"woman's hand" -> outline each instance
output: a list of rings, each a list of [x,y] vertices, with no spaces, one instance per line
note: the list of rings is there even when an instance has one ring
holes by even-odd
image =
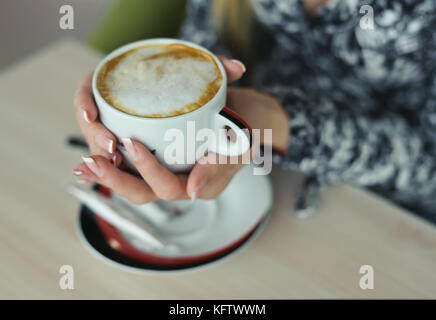
[[[138,142],[130,139],[125,139],[123,142],[142,179],[119,169],[117,165],[121,164],[122,156],[116,149],[116,138],[98,120],[98,111],[93,99],[91,87],[91,74],[81,82],[75,98],[76,116],[82,131],[91,149],[93,156],[83,158],[84,162],[79,165],[73,172],[80,181],[95,182],[106,186],[136,204],[141,204],[160,199],[166,200],[189,199],[194,200],[198,197],[209,199],[214,198],[222,192],[235,174],[243,165],[240,157],[235,165],[228,160],[226,165],[222,160],[223,156],[212,153],[206,155],[208,161],[202,161],[196,164],[189,174],[175,174],[163,167],[145,146]],[[286,117],[279,104],[272,97],[247,89],[228,88],[228,106],[236,111],[254,128],[273,128],[267,123],[285,123],[286,129],[282,127],[287,142],[289,130]],[[232,82],[240,78],[246,69],[240,62],[220,57],[227,74],[228,81]],[[284,142],[277,141],[278,144],[288,145]],[[279,116],[285,118],[278,121]]]
[[[283,151],[287,149],[290,137],[289,134],[290,130],[288,117],[278,100],[269,95],[261,93],[251,89],[243,88],[228,88],[227,93],[227,107],[237,112],[248,124],[253,130],[257,129],[260,130],[259,143],[264,144],[269,142],[263,140],[264,134],[263,129],[272,129],[273,132],[271,144],[275,149]],[[212,199],[219,195],[225,188],[239,169],[243,168],[242,155],[234,162],[228,159],[227,164],[222,164],[225,156],[210,153],[206,156],[210,161],[200,161],[195,166],[188,177],[187,186],[188,195],[194,192],[202,198],[207,199]],[[253,139],[258,138],[254,134]],[[259,145],[255,142],[253,146]]]
[[[84,78],[80,83],[75,95],[74,100],[76,119],[85,138],[92,154],[103,156],[117,166],[121,163],[122,157],[120,152],[116,151],[116,147],[117,141],[115,137],[98,119],[98,111],[94,101],[92,90],[92,73]]]

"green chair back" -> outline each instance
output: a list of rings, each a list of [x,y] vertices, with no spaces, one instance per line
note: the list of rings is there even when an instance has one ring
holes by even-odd
[[[186,0],[116,0],[107,11],[91,36],[88,43],[94,48],[105,53],[109,52],[127,43],[143,39],[158,37],[176,37],[180,28],[185,12]]]

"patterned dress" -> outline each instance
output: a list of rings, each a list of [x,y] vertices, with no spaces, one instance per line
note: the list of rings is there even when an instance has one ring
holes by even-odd
[[[274,159],[284,167],[304,172],[308,177],[297,198],[296,209],[301,214],[310,214],[316,206],[321,190],[328,185],[349,184],[369,189],[436,223],[436,0],[365,0],[331,0],[312,16],[307,16],[300,0],[252,0],[255,17],[267,32],[270,43],[268,51],[249,85],[260,91],[268,92],[279,99],[289,115],[292,138],[286,155],[276,155]],[[187,18],[180,37],[200,44],[216,52],[232,55],[218,40],[211,18],[211,0],[191,0],[187,10]],[[368,4],[374,16],[368,15]],[[372,29],[368,21],[373,23]]]

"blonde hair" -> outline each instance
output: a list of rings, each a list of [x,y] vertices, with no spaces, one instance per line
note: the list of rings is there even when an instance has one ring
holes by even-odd
[[[253,20],[251,4],[252,0],[213,0],[212,13],[215,26],[220,40],[239,53],[246,51],[250,46],[252,39]]]
[[[254,16],[253,5],[254,0],[213,0],[212,13],[212,18],[220,41],[230,48],[237,58],[240,58],[247,65],[255,66],[256,62],[263,53],[268,47],[267,41],[268,37],[266,32],[257,21]],[[327,0],[304,0],[303,5],[306,13],[312,15],[329,1]]]
[[[212,11],[212,19],[218,35],[219,40],[223,43],[234,53],[236,58],[241,59],[247,66],[251,66],[256,62],[258,52],[257,48],[262,39],[258,24],[254,18],[252,3],[255,0],[213,0]]]

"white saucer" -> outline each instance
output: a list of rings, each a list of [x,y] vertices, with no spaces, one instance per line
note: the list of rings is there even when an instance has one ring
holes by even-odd
[[[221,195],[216,200],[196,200],[192,205],[186,200],[176,202],[178,206],[193,206],[192,211],[180,217],[171,220],[160,225],[160,237],[179,248],[174,251],[172,247],[152,248],[146,243],[128,233],[120,232],[129,242],[133,246],[139,250],[151,253],[156,256],[171,258],[182,258],[200,256],[226,248],[236,242],[256,227],[272,206],[273,198],[273,192],[269,177],[253,174],[253,165],[245,165],[235,176]],[[119,201],[116,196],[113,201]]]
[[[185,221],[182,217],[160,224],[164,229],[160,236],[166,235],[166,240],[170,241],[179,247],[176,251],[164,249],[149,248],[147,244],[128,234],[122,232],[83,204],[79,217],[78,225],[79,237],[85,246],[95,255],[103,260],[123,269],[135,272],[171,272],[196,269],[207,265],[214,264],[235,253],[248,245],[248,243],[260,234],[266,224],[273,201],[272,187],[268,176],[253,176],[253,165],[248,165],[240,170],[223,193],[217,198],[216,202],[199,200],[195,208],[199,210],[192,215],[187,212]],[[99,186],[94,186],[103,194],[110,197],[114,201],[121,201],[106,188]],[[200,214],[202,208],[207,210],[209,216],[205,219]]]

